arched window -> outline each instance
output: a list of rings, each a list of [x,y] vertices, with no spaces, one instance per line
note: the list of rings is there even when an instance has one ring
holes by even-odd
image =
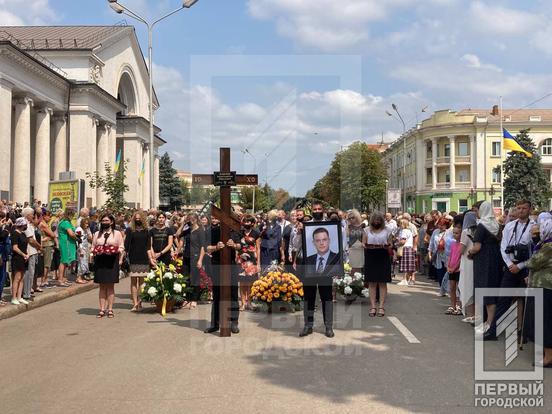
[[[549,138],[545,140],[541,146],[541,155],[552,155],[552,138]]]
[[[121,115],[134,115],[137,113],[136,102],[136,94],[134,88],[133,82],[131,76],[126,72],[124,72],[121,77],[119,84],[118,93],[118,98],[122,103],[126,105],[126,108]]]

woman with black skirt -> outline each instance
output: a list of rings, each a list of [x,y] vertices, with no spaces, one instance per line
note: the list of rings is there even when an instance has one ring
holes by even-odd
[[[99,284],[99,298],[100,310],[97,317],[102,318],[107,314],[108,318],[114,318],[113,307],[115,294],[114,289],[114,285],[119,282],[119,270],[123,259],[124,247],[124,242],[122,233],[115,229],[115,218],[109,214],[103,214],[100,218],[100,230],[94,234],[93,241],[94,267],[94,282]]]
[[[144,279],[154,262],[150,258],[151,241],[148,228],[147,217],[143,209],[135,212],[126,231],[125,244],[125,250],[130,268],[131,288],[131,293],[133,304],[132,313],[141,310],[141,302],[139,298],[139,290]]]
[[[389,251],[392,233],[385,225],[385,220],[382,214],[378,213],[374,213],[371,217],[369,227],[364,228],[363,243],[365,250],[365,262],[364,269],[365,279],[368,283],[371,307],[369,315],[371,317],[377,316],[381,317],[385,316],[385,303],[387,292],[387,283],[391,283],[391,261]],[[376,305],[376,296],[379,287],[379,309]]]
[[[24,304],[28,304],[29,302],[22,298],[23,284],[23,276],[28,266],[27,244],[28,244],[27,238],[24,231],[27,229],[27,220],[23,217],[19,217],[15,222],[15,230],[11,233],[12,251],[11,268],[13,275],[13,283],[11,288],[12,296],[11,304],[15,305]]]
[[[173,244],[173,240],[175,232],[173,227],[166,227],[166,218],[165,213],[159,211],[154,226],[150,230],[151,245],[150,256],[154,261],[156,263],[161,262],[168,266],[171,262],[172,257],[171,252]]]
[[[184,305],[184,308],[189,309],[195,309],[197,306],[197,302],[200,298],[200,270],[203,266],[203,261],[205,253],[205,248],[206,244],[205,239],[205,232],[200,225],[198,214],[193,213],[188,216],[189,229],[190,231],[186,233],[185,240],[185,244],[189,249],[188,266],[190,274],[190,283],[191,291],[189,295],[188,303]]]

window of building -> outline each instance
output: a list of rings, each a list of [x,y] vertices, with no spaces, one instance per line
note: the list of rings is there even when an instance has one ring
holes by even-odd
[[[433,155],[432,152],[432,143],[430,142],[429,141],[426,145],[426,157],[427,159],[431,159]]]
[[[426,168],[426,183],[428,184],[432,184],[433,179],[433,175],[432,168]]]
[[[457,181],[463,183],[470,182],[470,171],[466,169],[462,169],[458,171],[457,177]]]
[[[535,116],[537,115],[533,116],[533,115],[529,117],[529,121],[532,122],[541,122],[542,119],[541,116]]]
[[[445,181],[446,183],[450,183],[450,171],[447,170],[445,174]]]
[[[498,157],[501,156],[501,142],[493,142],[492,145],[492,156]]]
[[[501,170],[499,169],[493,169],[492,174],[492,183],[501,183]]]
[[[552,138],[547,138],[543,143],[541,147],[541,155],[552,155]]]
[[[450,144],[444,144],[444,156],[446,157],[450,157]]]
[[[468,200],[466,199],[460,199],[459,202],[459,212],[462,213],[466,212],[468,209]]]
[[[495,199],[494,198],[492,202],[493,208],[501,208],[501,199],[499,198]]]
[[[458,143],[458,156],[469,156],[469,144],[466,142],[462,142]]]

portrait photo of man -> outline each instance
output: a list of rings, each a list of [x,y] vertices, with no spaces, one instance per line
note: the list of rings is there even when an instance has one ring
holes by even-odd
[[[305,276],[310,277],[317,277],[330,278],[343,273],[342,262],[342,254],[340,250],[340,234],[338,226],[333,223],[311,223],[314,225],[307,225],[305,232]]]

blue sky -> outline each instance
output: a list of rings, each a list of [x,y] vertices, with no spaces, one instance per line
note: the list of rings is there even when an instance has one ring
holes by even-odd
[[[260,173],[262,180],[301,196],[324,173],[337,150],[358,138],[374,143],[383,136],[388,140],[395,138],[403,127],[384,113],[395,102],[410,126],[423,117],[419,110],[428,105],[430,111],[442,109],[489,108],[503,95],[505,107],[518,108],[552,91],[552,76],[549,69],[552,58],[552,2],[544,0],[385,0],[200,0],[192,9],[181,12],[162,23],[155,33],[155,83],[161,104],[156,120],[169,144],[165,147],[179,168],[202,172],[216,168],[217,148],[222,145],[233,147],[233,165],[240,171]],[[0,24],[112,24],[122,19],[102,0],[0,0]],[[123,3],[147,16],[158,16],[178,6],[179,0],[127,0]],[[144,28],[137,24],[137,32],[145,52],[146,40]],[[536,106],[552,107],[549,97]],[[127,24],[136,24],[126,16]]]

